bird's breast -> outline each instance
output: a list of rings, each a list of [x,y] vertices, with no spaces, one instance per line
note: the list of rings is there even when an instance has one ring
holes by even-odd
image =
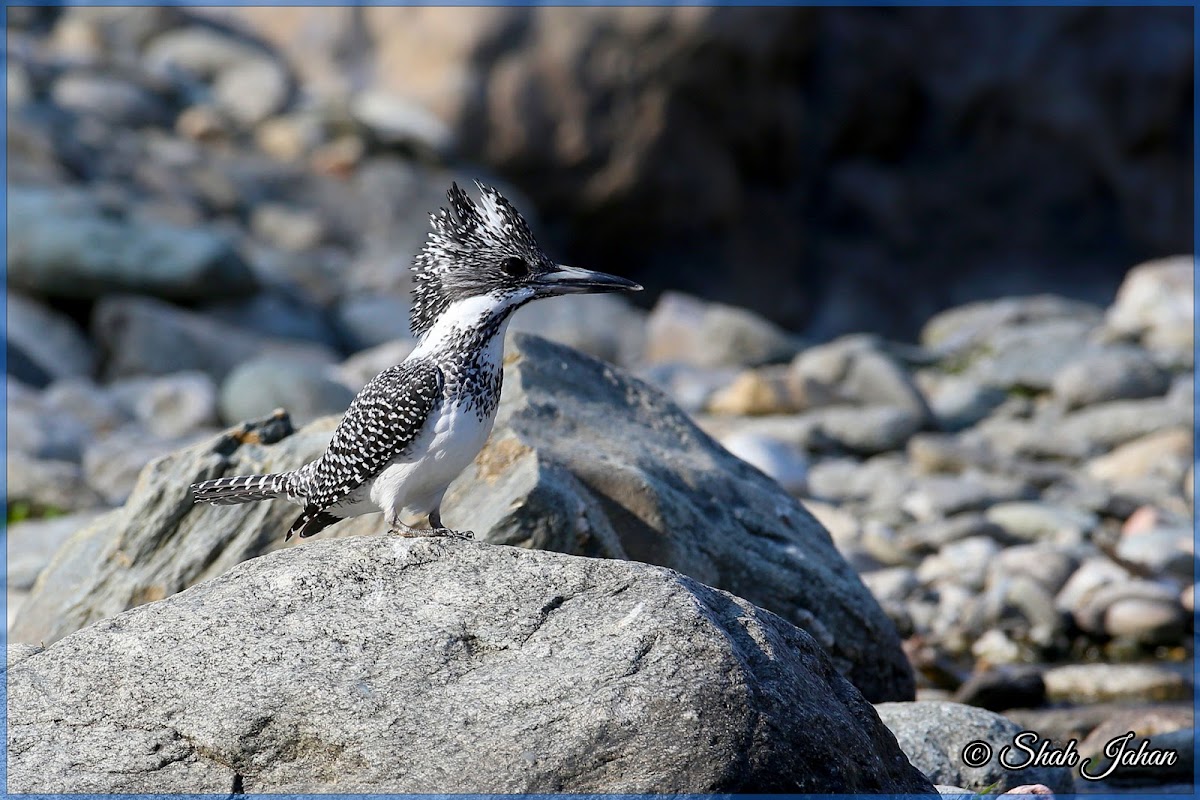
[[[466,467],[482,447],[490,433],[494,420],[494,414],[481,417],[476,406],[465,400],[447,403],[435,423],[429,451],[433,458],[439,461],[462,462],[459,470]]]

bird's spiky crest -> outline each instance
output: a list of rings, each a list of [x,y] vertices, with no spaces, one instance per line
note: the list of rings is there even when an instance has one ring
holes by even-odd
[[[481,197],[478,205],[454,182],[448,192],[449,207],[430,214],[432,228],[422,249],[415,258],[412,270],[413,285],[410,329],[415,336],[422,337],[453,300],[454,289],[471,283],[471,276],[480,274],[487,263],[509,254],[544,258],[524,218],[496,189],[475,181]]]

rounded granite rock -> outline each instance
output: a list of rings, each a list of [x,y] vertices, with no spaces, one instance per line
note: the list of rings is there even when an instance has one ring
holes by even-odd
[[[252,560],[180,594],[98,623],[39,651],[27,652],[8,669],[10,792],[191,792],[616,793],[933,793],[931,783],[910,764],[869,704],[835,669],[815,639],[771,613],[662,567],[445,539],[359,538],[312,542]]]

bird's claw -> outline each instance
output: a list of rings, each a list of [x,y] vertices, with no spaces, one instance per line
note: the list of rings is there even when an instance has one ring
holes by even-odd
[[[469,530],[458,531],[447,528],[432,528],[429,535],[443,537],[458,538],[468,540],[473,540],[475,536],[474,532]]]
[[[439,528],[416,529],[405,526],[400,528],[394,527],[388,529],[388,533],[406,538],[443,537],[471,540],[475,538],[474,532],[469,530],[459,531],[443,527]]]

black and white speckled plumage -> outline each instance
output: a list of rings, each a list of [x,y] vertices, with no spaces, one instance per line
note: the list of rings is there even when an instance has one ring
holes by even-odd
[[[489,361],[486,343],[500,334],[500,329],[515,310],[515,306],[476,329],[467,328],[448,338],[442,351],[436,357],[442,368],[449,397],[462,400],[481,420],[494,415],[501,395],[503,371],[500,365]]]
[[[429,360],[409,360],[383,371],[369,382],[354,399],[336,430],[325,453],[317,460],[292,473],[285,489],[286,494],[304,503],[304,512],[291,527],[287,535],[298,534],[303,538],[317,531],[309,531],[315,518],[340,504],[378,474],[395,458],[403,455],[424,427],[431,414],[443,400],[442,393],[444,382],[441,369]]]
[[[413,267],[414,286],[411,328],[420,341],[405,362],[383,371],[360,391],[335,431],[323,456],[293,472],[276,475],[230,477],[194,485],[196,501],[229,504],[279,497],[301,505],[304,511],[287,532],[306,538],[342,518],[382,510],[392,529],[413,533],[400,519],[401,510],[428,515],[435,533],[446,533],[440,522],[440,502],[450,481],[475,457],[490,432],[501,393],[504,331],[513,312],[531,300],[562,293],[638,289],[636,285],[612,276],[557,266],[543,254],[522,216],[495,189],[477,184],[481,195],[477,205],[456,184],[448,191],[449,207],[431,215],[432,230]]]

